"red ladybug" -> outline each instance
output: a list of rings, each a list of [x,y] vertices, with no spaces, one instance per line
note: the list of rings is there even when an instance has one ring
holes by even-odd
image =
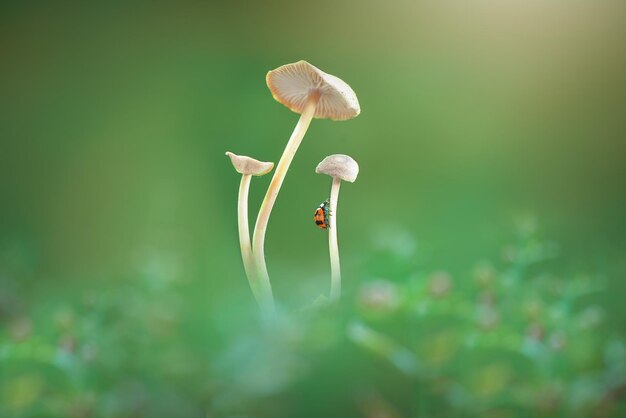
[[[330,203],[329,200],[325,200],[315,211],[314,215],[314,219],[315,223],[319,228],[323,229],[327,229],[329,225],[329,219],[330,211],[329,207]]]

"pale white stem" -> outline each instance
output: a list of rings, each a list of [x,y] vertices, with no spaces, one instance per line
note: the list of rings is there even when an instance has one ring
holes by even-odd
[[[238,216],[239,236],[241,251],[245,272],[250,286],[257,303],[261,306],[261,297],[258,280],[255,273],[253,255],[251,246],[248,216],[248,201],[249,189],[252,175],[243,173],[240,185],[238,200]]]
[[[258,275],[262,292],[263,306],[272,313],[274,309],[274,303],[270,281],[265,260],[264,246],[265,236],[270,215],[275,202],[287,172],[291,163],[315,113],[316,108],[320,95],[318,91],[314,90],[309,93],[308,100],[297,124],[279,161],[268,189],[260,208],[255,226],[253,238],[253,250],[255,265]]]
[[[336,301],[340,299],[341,291],[341,281],[340,262],[337,235],[337,205],[341,181],[341,179],[337,177],[333,177],[331,189],[330,200],[329,233],[329,248],[331,268],[331,283],[330,298],[332,301]]]

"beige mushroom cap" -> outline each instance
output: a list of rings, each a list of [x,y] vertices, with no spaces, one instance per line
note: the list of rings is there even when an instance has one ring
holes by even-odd
[[[236,171],[242,174],[247,175],[261,176],[266,174],[270,172],[274,167],[274,163],[270,162],[262,162],[247,156],[240,156],[235,154],[231,152],[224,153],[230,158],[233,165]]]
[[[315,90],[319,92],[320,98],[313,117],[317,118],[336,120],[346,120],[356,117],[360,112],[360,106],[355,93],[349,85],[340,79],[324,72],[303,60],[295,63],[283,65],[267,73],[266,82],[274,98],[294,112],[302,114],[310,92]]]
[[[315,171],[319,174],[325,174],[333,177],[337,177],[344,181],[353,182],[356,180],[359,171],[359,167],[356,161],[348,155],[340,154],[335,154],[327,157],[318,164]]]

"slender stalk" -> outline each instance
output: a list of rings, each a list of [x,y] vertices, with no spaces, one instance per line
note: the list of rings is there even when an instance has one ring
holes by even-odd
[[[337,177],[333,177],[330,198],[329,234],[329,248],[331,268],[331,283],[330,298],[332,301],[336,301],[340,299],[341,291],[341,283],[340,262],[337,237],[337,205],[341,181],[341,179]]]
[[[274,311],[274,303],[270,281],[265,260],[264,246],[265,236],[270,215],[275,202],[287,172],[295,154],[304,136],[315,113],[315,111],[320,95],[317,90],[312,90],[309,94],[308,100],[296,126],[279,161],[268,189],[259,211],[255,226],[253,238],[253,253],[262,293],[263,306],[270,311]]]
[[[253,254],[251,246],[248,217],[248,201],[249,189],[252,175],[243,173],[240,185],[238,200],[238,216],[239,236],[241,251],[245,272],[250,286],[256,301],[261,307],[261,297],[258,280],[255,274]]]

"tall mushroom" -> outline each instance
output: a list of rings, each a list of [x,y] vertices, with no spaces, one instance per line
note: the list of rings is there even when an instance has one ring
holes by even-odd
[[[332,181],[330,197],[329,236],[329,247],[331,267],[331,283],[330,300],[337,300],[340,298],[341,288],[341,282],[340,263],[337,236],[337,205],[341,181],[354,182],[358,175],[359,167],[356,161],[349,156],[341,154],[335,154],[327,157],[318,164],[315,171],[319,174],[325,174],[332,177]]]
[[[252,176],[261,176],[267,174],[273,169],[274,163],[270,162],[262,162],[247,156],[240,156],[230,152],[226,152],[237,172],[242,174],[238,197],[238,220],[239,236],[242,256],[245,272],[255,299],[261,308],[265,306],[261,297],[262,294],[254,266],[254,260],[251,247],[248,219],[248,197],[250,184]]]
[[[324,72],[305,61],[300,61],[295,63],[285,65],[269,72],[266,77],[267,84],[274,98],[294,112],[302,114],[279,161],[265,197],[260,208],[255,227],[253,239],[253,250],[255,262],[264,291],[270,293],[263,296],[272,301],[271,287],[265,259],[264,248],[265,236],[270,215],[280,189],[290,165],[313,117],[335,120],[347,120],[356,116],[361,112],[356,95],[349,85],[340,79]]]

